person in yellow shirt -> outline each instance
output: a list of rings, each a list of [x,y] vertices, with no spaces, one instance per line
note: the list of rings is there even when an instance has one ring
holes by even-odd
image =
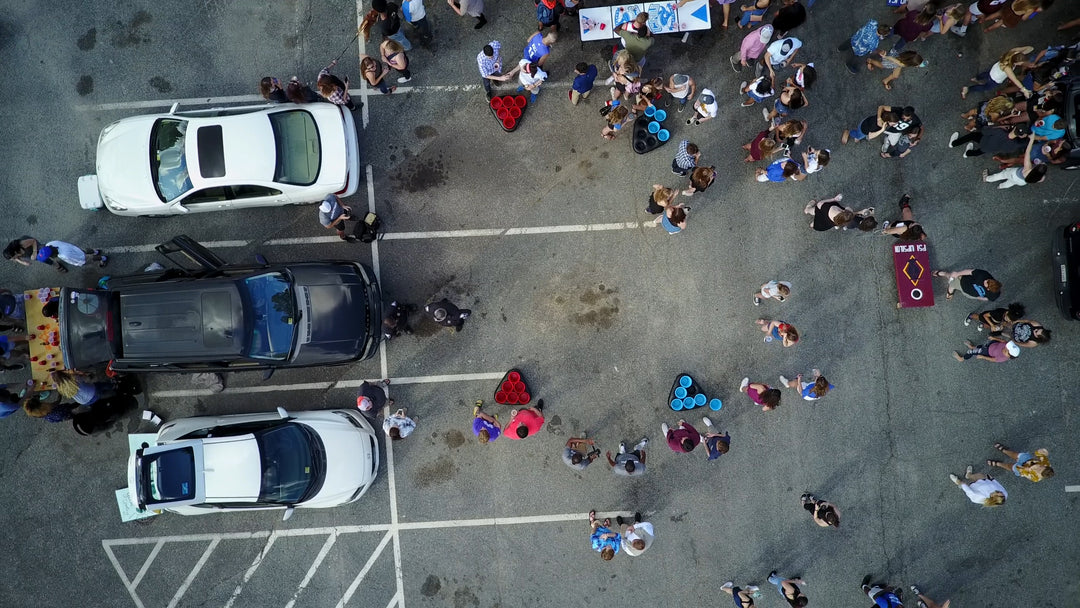
[[[1047,478],[1053,477],[1055,473],[1049,462],[1047,449],[1038,449],[1034,453],[1013,451],[1000,443],[995,443],[994,447],[1014,461],[1012,465],[998,460],[987,460],[987,465],[1013,471],[1016,476],[1023,477],[1033,482],[1038,482]]]

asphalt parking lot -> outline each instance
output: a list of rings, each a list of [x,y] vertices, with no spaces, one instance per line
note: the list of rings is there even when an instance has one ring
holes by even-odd
[[[781,605],[763,581],[771,569],[805,578],[812,606],[863,606],[858,584],[868,574],[965,605],[1072,607],[1079,592],[1076,506],[1080,459],[1075,449],[1079,324],[1062,320],[1052,300],[1051,229],[1080,217],[1075,174],[1053,169],[1046,183],[1000,191],[977,180],[987,163],[945,147],[970,103],[959,100],[959,87],[1011,46],[1067,39],[1055,26],[1080,14],[1080,6],[1062,2],[1018,30],[934,38],[918,45],[931,67],[907,72],[886,92],[877,73],[849,76],[833,47],[869,18],[892,20],[883,0],[862,4],[821,0],[796,34],[807,43],[799,59],[816,61],[821,77],[810,94],[808,145],[833,149],[832,165],[801,183],[757,184],[739,148],[763,126],[758,108],[744,109],[727,59],[742,38],[739,29],[660,38],[650,52],[647,74],[685,71],[718,94],[720,118],[692,128],[676,120],[672,140],[691,137],[720,172],[716,186],[694,198],[687,232],[668,238],[643,210],[651,183],[686,186],[668,171],[674,146],[636,156],[625,139],[600,139],[599,90],[580,108],[565,100],[574,63],[602,61],[603,43],[580,44],[566,27],[549,64],[551,80],[516,132],[505,135],[484,105],[474,57],[488,40],[499,39],[509,65],[534,27],[532,4],[488,1],[489,26],[478,32],[441,2],[428,2],[437,48],[410,52],[415,78],[390,97],[357,87],[356,5],[346,2],[229,3],[209,0],[197,3],[18,4],[0,18],[6,89],[0,96],[0,133],[11,148],[0,170],[9,239],[25,234],[113,250],[110,273],[134,272],[156,259],[151,247],[179,233],[217,244],[216,253],[235,262],[262,253],[275,261],[351,258],[376,266],[385,297],[418,304],[446,296],[475,311],[462,334],[449,334],[424,323],[368,361],[351,366],[231,376],[224,394],[208,394],[180,375],[148,378],[149,406],[165,417],[351,406],[360,380],[391,377],[390,395],[419,419],[415,436],[387,447],[376,484],[357,505],[297,514],[285,523],[273,512],[120,521],[113,493],[126,485],[127,433],[150,430],[136,416],[93,439],[17,414],[3,421],[1,521],[13,549],[0,599],[3,606],[477,606],[668,606],[731,601],[719,589],[726,580],[763,585],[762,607]],[[375,246],[343,244],[319,226],[312,206],[160,219],[125,218],[78,209],[75,179],[92,171],[100,128],[122,117],[183,106],[252,103],[262,75],[311,78],[345,47],[338,72],[352,76],[364,164],[370,178],[348,204],[377,210],[388,232]],[[987,268],[1005,284],[1005,295],[1054,331],[1054,340],[1004,365],[953,361],[949,353],[981,335],[961,323],[974,304],[959,297],[927,309],[898,310],[888,237],[809,230],[805,202],[839,193],[854,207],[873,206],[888,219],[904,191],[927,230],[934,268]],[[669,386],[679,372],[692,372],[725,406],[710,417],[733,436],[731,452],[714,463],[664,447],[659,423],[678,419],[665,403]],[[479,445],[469,433],[472,402],[490,398],[499,377],[519,367],[547,406],[547,426],[536,438]],[[1036,485],[1002,474],[1010,499],[1001,509],[979,509],[949,483],[948,474],[996,456],[991,443],[1049,450],[1058,476]],[[915,105],[928,129],[925,141],[901,162],[879,159],[874,144],[840,146],[840,132],[882,104]],[[588,510],[611,514],[641,511],[656,525],[657,541],[644,556],[604,562],[588,547]],[[559,462],[562,443],[585,430],[605,449],[649,435],[648,474],[632,480],[614,477],[601,460],[579,474]],[[777,411],[763,413],[736,390],[741,377],[768,382],[817,367],[838,387],[816,404],[788,396]],[[69,273],[3,264],[3,286],[14,289],[96,282],[97,268]],[[806,490],[837,503],[844,517],[840,530],[817,529],[797,504]],[[762,343],[756,317],[777,316],[798,325],[804,339],[792,349]],[[794,282],[791,300],[752,307],[752,290],[771,277]]]

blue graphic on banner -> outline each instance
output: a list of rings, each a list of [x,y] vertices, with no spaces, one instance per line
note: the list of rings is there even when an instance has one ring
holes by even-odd
[[[665,2],[663,3],[652,3],[647,5],[647,9],[649,14],[649,19],[646,24],[650,31],[656,34],[671,33],[678,31],[678,24],[675,10],[676,2]]]

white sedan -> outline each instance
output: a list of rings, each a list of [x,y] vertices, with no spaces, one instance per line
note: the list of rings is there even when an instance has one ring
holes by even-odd
[[[353,118],[347,108],[328,103],[282,104],[177,112],[175,103],[169,113],[125,118],[102,129],[97,145],[96,174],[79,178],[80,206],[91,210],[103,206],[119,216],[165,216],[208,211],[319,202],[331,193],[343,198],[356,192],[360,181],[358,138]]]
[[[139,510],[162,510],[185,515],[258,509],[286,509],[284,519],[291,517],[294,507],[332,507],[357,501],[368,489],[376,477],[379,464],[377,435],[362,414],[352,409],[307,411],[290,413],[281,408],[271,413],[195,417],[171,421],[160,427],[155,445],[143,444],[128,460],[129,497]]]

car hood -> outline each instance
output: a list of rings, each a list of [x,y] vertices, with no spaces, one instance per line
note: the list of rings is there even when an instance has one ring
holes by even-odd
[[[150,133],[157,116],[142,116],[124,119],[110,125],[103,130],[98,140],[96,168],[99,190],[103,197],[111,199],[128,208],[161,208],[165,206],[155,191],[150,170]]]
[[[341,362],[359,358],[370,335],[372,309],[369,300],[369,290],[360,275],[348,266],[333,266],[327,265],[301,269],[292,269],[302,313],[301,333],[293,363],[306,364]]]
[[[370,484],[376,475],[373,469],[377,442],[371,432],[352,426],[344,420],[340,421],[304,421],[303,423],[314,429],[322,440],[326,454],[327,469],[322,487],[316,495],[301,505],[307,507],[332,506],[348,501],[357,490]]]

